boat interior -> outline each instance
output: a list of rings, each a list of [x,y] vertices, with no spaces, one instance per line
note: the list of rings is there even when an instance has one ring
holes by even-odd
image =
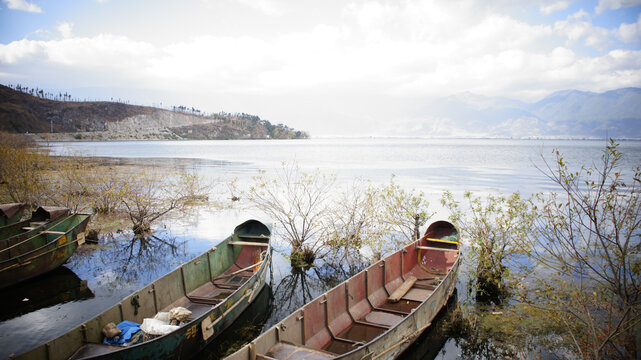
[[[30,219],[20,221],[6,226],[0,227],[0,232],[2,239],[0,239],[0,261],[6,260],[37,248],[31,243],[35,236],[40,235],[42,231],[50,230],[60,232],[65,230],[60,226],[66,218],[70,218],[68,208],[48,207],[39,207],[32,215]],[[51,228],[58,227],[55,229]]]
[[[74,214],[49,223],[45,221],[32,221],[21,228],[25,232],[0,241],[0,263],[14,259],[20,256],[28,256],[37,254],[38,251],[45,251],[45,246],[54,244],[61,236],[66,234],[70,230],[82,223],[89,217],[89,215],[79,214]],[[65,241],[72,241],[72,239],[65,239]],[[85,231],[83,226],[81,232]]]
[[[371,341],[397,325],[416,308],[430,297],[442,279],[454,265],[458,256],[458,234],[452,234],[452,228],[444,227],[436,227],[427,233],[424,238],[384,259],[377,262],[365,270],[312,301],[255,340],[247,347],[236,353],[234,359],[294,359],[317,360],[334,358],[347,353]]]
[[[229,296],[244,285],[260,268],[267,255],[269,237],[264,235],[240,234],[221,244],[124,299],[120,303],[84,324],[89,336],[69,359],[79,359],[96,356],[122,350],[123,347],[103,343],[104,338],[101,333],[102,326],[110,322],[117,324],[125,320],[142,323],[145,318],[152,318],[159,312],[166,312],[176,307],[183,307],[192,312],[189,318],[180,325],[184,327],[213,310],[217,318],[223,318],[223,311],[218,305],[225,301]],[[143,344],[129,346],[135,347]]]

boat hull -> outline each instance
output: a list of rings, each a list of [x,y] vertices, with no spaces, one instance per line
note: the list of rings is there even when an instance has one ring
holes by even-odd
[[[84,214],[75,214],[66,219],[68,223],[59,223],[60,229],[56,226],[42,232],[21,244],[19,254],[8,259],[0,262],[0,290],[9,286],[45,273],[55,269],[64,263],[74,253],[78,246],[84,242],[84,231],[91,216]]]
[[[50,213],[45,210],[47,208],[40,207],[37,211],[33,213],[31,219],[18,222],[4,227],[0,232],[0,262],[4,261],[28,251],[35,249],[31,244],[39,240],[37,236],[44,231],[49,230],[64,230],[64,223],[73,217],[68,215],[70,210],[59,211]]]
[[[431,296],[429,300],[418,308],[392,331],[387,333],[372,344],[357,352],[340,357],[336,359],[373,359],[377,356],[384,353],[384,355],[376,359],[397,359],[413,342],[418,337],[429,327],[440,310],[446,305],[448,300],[453,293],[456,286],[456,281],[459,265],[458,260],[450,272],[450,275],[445,278],[442,284]]]
[[[216,318],[222,314],[230,307],[237,303],[239,304],[223,317],[226,318],[215,326],[214,333],[218,334],[222,332],[234,322],[258,295],[265,285],[265,276],[264,272],[260,278],[244,287],[242,291],[226,301],[229,305],[217,308],[209,314],[203,316],[191,324],[147,344],[142,344],[123,351],[107,353],[103,355],[96,355],[92,353],[85,357],[82,353],[74,354],[73,359],[121,359],[125,360],[138,359],[190,359],[203,350],[215,337],[204,341],[202,334],[202,325],[204,320],[209,317]],[[241,299],[245,289],[252,289],[255,287],[256,290],[251,298],[245,298]]]
[[[0,246],[4,243],[28,238],[34,235],[39,231],[56,223],[53,221],[61,219],[69,215],[70,211],[68,208],[58,207],[50,207],[42,206],[33,212],[31,218],[21,221],[17,221],[7,225],[0,226]],[[22,214],[22,210],[20,210],[20,217]]]
[[[233,234],[215,247],[186,263],[150,284],[128,296],[112,307],[61,336],[18,356],[17,359],[46,359],[50,360],[65,359],[188,359],[194,357],[232,323],[259,294],[266,283],[266,277],[271,258],[268,236],[244,236],[262,239],[263,243],[242,242],[243,230],[252,229],[271,235],[268,227],[257,221],[251,220],[238,226]],[[110,322],[117,324],[125,320],[142,323],[145,318],[151,318],[157,313],[178,306],[184,307],[193,312],[190,320],[175,331],[148,341],[124,347],[103,344],[102,327]],[[220,302],[208,304],[205,294],[211,289],[211,284],[222,279],[232,279],[247,272],[251,272],[242,283]],[[256,255],[256,248],[260,249],[260,265],[251,257]],[[222,286],[230,282],[217,284]]]
[[[460,261],[459,254],[458,232],[452,224],[442,221],[431,224],[423,238],[379,261],[305,305],[255,339],[249,344],[227,358],[229,360],[283,359],[304,358],[308,360],[346,359],[394,359],[399,357],[409,346],[431,323],[455,290]]]

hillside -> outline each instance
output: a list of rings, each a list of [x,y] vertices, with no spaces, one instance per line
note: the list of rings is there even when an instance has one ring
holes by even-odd
[[[568,90],[556,92],[534,103],[527,103],[500,97],[491,97],[467,93],[450,96],[426,102],[415,113],[412,123],[415,136],[441,136],[502,137],[525,138],[548,137],[577,138],[602,138],[607,137],[641,139],[641,88],[623,88],[600,93],[585,92],[576,90]]]
[[[65,101],[53,100],[19,91],[0,84],[0,131],[35,134],[36,138],[61,140],[76,139],[114,140],[135,139],[229,139],[306,138],[306,132],[297,131],[281,124],[273,125],[268,120],[262,120],[257,116],[242,114],[213,114],[209,116],[144,106],[130,105],[117,102]]]

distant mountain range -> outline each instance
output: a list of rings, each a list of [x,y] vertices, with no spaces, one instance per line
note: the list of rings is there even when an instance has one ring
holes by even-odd
[[[205,115],[196,110],[180,106],[172,110],[126,104],[118,102],[96,101],[70,101],[66,93],[57,95],[31,89],[21,88],[17,90],[0,84],[0,131],[15,133],[28,133],[40,140],[121,140],[136,139],[140,140],[153,139],[266,139],[271,138],[288,139],[309,137],[305,132],[297,131],[282,124],[275,125],[254,115],[221,113]]]
[[[394,111],[404,108],[411,109],[405,117],[383,120],[362,131],[381,136],[457,137],[524,138],[618,138],[641,139],[641,88],[630,87],[599,93],[570,90],[556,92],[532,104],[508,98],[478,95],[469,92],[396,107]],[[275,125],[254,115],[221,113],[205,115],[181,106],[172,110],[102,101],[70,101],[70,96],[59,94],[53,98],[32,89],[20,91],[0,85],[0,131],[23,133],[36,133],[37,139],[74,140],[171,139],[306,138],[308,134],[290,128],[282,124]]]
[[[470,93],[465,93],[429,101],[426,105],[420,106],[415,116],[413,133],[422,136],[455,136],[529,138],[546,137],[573,138],[641,138],[641,88],[622,88],[601,93],[567,90],[556,92],[535,103],[527,103],[507,98],[483,96]]]

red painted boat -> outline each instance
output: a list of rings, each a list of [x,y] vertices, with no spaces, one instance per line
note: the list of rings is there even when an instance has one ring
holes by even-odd
[[[459,232],[450,222],[439,221],[430,225],[422,238],[376,263],[307,304],[258,337],[249,344],[227,358],[231,360],[288,359],[321,360],[328,359],[395,359],[426,329],[454,291],[459,265]]]

